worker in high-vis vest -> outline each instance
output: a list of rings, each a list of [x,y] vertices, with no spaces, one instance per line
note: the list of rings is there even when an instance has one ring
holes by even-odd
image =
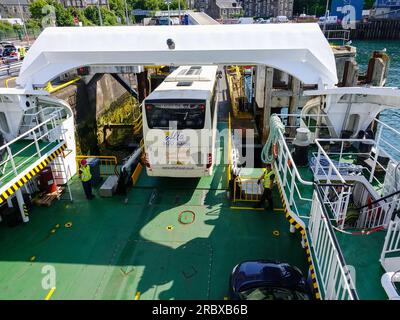
[[[81,165],[79,169],[79,176],[82,182],[83,187],[86,197],[86,198],[90,200],[94,198],[94,194],[93,196],[92,191],[91,178],[92,178],[90,170],[90,166],[84,158],[81,162]]]
[[[262,180],[263,182],[263,193],[260,200],[259,204],[259,208],[265,204],[265,200],[268,200],[269,208],[271,210],[273,210],[272,187],[273,188],[275,178],[275,174],[270,163],[267,163],[264,172],[260,178],[258,179],[258,183],[259,185]]]

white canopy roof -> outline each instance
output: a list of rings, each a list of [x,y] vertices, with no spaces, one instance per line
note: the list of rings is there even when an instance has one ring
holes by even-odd
[[[179,65],[236,64],[264,64],[284,71],[309,84],[319,84],[321,89],[323,84],[331,88],[337,81],[335,59],[331,48],[317,24],[269,24],[223,25],[168,26],[102,27],[68,27],[46,28],[34,43],[23,62],[17,84],[21,86],[43,86],[50,80],[65,72],[83,66],[100,65]],[[166,39],[172,39],[175,45],[175,49],[170,49]]]

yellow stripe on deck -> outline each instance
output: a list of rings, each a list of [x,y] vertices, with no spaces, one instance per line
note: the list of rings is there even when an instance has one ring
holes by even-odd
[[[265,211],[265,209],[264,208],[248,207],[239,207],[231,206],[230,209],[241,210],[246,210],[261,211]]]
[[[54,292],[56,288],[54,286],[53,289],[52,287],[46,296],[44,300],[50,300],[50,299]]]

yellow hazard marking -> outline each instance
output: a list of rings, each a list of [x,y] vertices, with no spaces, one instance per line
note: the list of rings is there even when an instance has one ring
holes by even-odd
[[[44,300],[50,300],[50,299],[54,292],[56,288],[54,286],[53,289],[52,287],[46,296]]]
[[[241,210],[248,210],[259,211],[263,211],[266,209],[262,208],[248,207],[239,207],[231,206],[230,209]]]
[[[139,300],[140,298],[141,293],[138,291],[135,295],[134,300]]]

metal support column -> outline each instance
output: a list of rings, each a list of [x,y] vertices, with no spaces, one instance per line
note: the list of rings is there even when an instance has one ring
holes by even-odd
[[[263,118],[262,143],[266,143],[269,133],[269,124],[271,112],[272,93],[274,68],[271,68],[267,67],[266,70],[265,91],[265,97],[263,109]]]

